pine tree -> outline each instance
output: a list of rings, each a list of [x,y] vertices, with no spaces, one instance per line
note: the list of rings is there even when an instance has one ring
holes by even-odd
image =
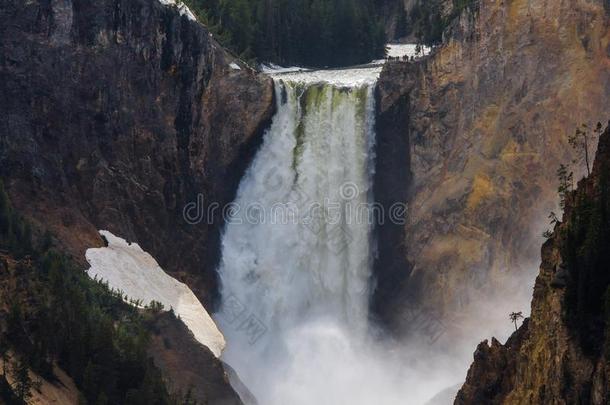
[[[4,235],[5,236],[9,235],[10,229],[11,211],[8,196],[4,188],[3,182],[0,179],[0,236]]]
[[[567,199],[569,195],[573,188],[573,174],[564,164],[560,164],[557,174],[559,179],[558,193],[560,197],[560,205],[563,210],[566,204]]]
[[[399,39],[408,35],[408,27],[406,11],[405,10],[401,8],[401,10],[399,11],[396,23],[395,32],[395,39]]]
[[[589,128],[586,124],[582,124],[579,128],[576,129],[574,134],[568,137],[568,141],[577,154],[578,159],[582,161],[584,159],[587,175],[590,175],[591,170],[590,159],[590,148],[594,146],[596,139],[602,134],[602,125],[599,121],[591,134]]]
[[[15,298],[12,303],[9,312],[7,319],[7,335],[10,340],[14,343],[19,343],[23,341],[23,314],[21,306],[19,300]]]
[[[103,392],[101,392],[97,398],[95,404],[96,405],[107,405],[109,402],[107,395]]]
[[[1,360],[3,364],[2,371],[2,376],[6,378],[6,372],[9,359],[8,353],[9,349],[8,341],[4,335],[0,335],[0,362]]]
[[[523,319],[523,316],[521,311],[519,312],[511,312],[509,315],[509,319],[513,322],[515,327],[515,331],[517,331],[517,322],[519,319]]]
[[[92,400],[96,399],[98,397],[97,380],[97,374],[94,368],[93,364],[90,359],[86,367],[83,375],[83,379],[82,386],[84,395],[89,399]]]
[[[22,359],[15,363],[13,367],[13,377],[15,381],[14,391],[16,396],[22,401],[27,401],[31,396],[31,391],[33,383],[29,375],[29,369],[28,365],[24,359]]]
[[[189,387],[184,397],[181,402],[184,404],[182,405],[195,405],[196,403],[195,399],[194,401],[192,390],[193,392],[192,386],[189,386]]]

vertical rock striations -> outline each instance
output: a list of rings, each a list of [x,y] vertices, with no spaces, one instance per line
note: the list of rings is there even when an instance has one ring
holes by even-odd
[[[408,144],[409,154],[402,159],[410,162],[410,175],[403,175],[397,192],[393,184],[386,195],[377,195],[379,199],[406,198],[409,204],[409,221],[400,232],[393,233],[391,246],[400,246],[391,253],[380,251],[380,261],[408,262],[412,265],[402,265],[402,287],[395,295],[399,301],[377,296],[376,302],[385,301],[387,306],[377,310],[381,313],[393,313],[390,321],[396,328],[404,323],[394,304],[406,302],[419,308],[440,310],[444,318],[460,323],[460,315],[475,309],[473,304],[500,294],[510,295],[510,280],[532,271],[528,267],[537,255],[535,250],[548,212],[556,207],[556,168],[572,158],[566,136],[582,123],[592,124],[605,117],[610,97],[609,17],[602,1],[544,1],[511,0],[494,2],[482,1],[475,7],[466,8],[445,33],[445,43],[414,67],[398,67],[392,62],[384,68],[379,83],[379,98],[388,102],[383,111],[405,110],[403,97],[407,97],[407,127],[379,125],[378,138],[382,140],[392,137],[398,145]],[[377,154],[380,162],[394,159],[395,150],[383,150],[383,144]],[[389,284],[385,265],[377,270],[380,285]],[[401,258],[383,258],[401,252]]]
[[[411,167],[409,126],[410,110],[410,92],[415,86],[417,78],[417,64],[396,64],[386,66],[385,75],[378,80],[375,129],[376,133],[376,154],[374,182],[374,190],[375,202],[383,207],[384,215],[383,220],[377,226],[376,232],[377,242],[377,252],[374,264],[374,271],[377,277],[376,293],[373,297],[372,310],[385,323],[392,318],[393,311],[387,311],[396,296],[402,292],[403,282],[411,267],[407,261],[405,245],[406,241],[405,224],[401,221],[392,221],[389,217],[395,203],[407,201],[412,178]]]
[[[232,200],[240,178],[255,150],[274,109],[272,82],[228,55],[203,26],[154,0],[104,0],[92,2],[82,0],[20,1],[8,0],[0,6],[0,133],[0,171],[16,207],[42,228],[49,228],[76,259],[83,261],[85,248],[102,245],[96,229],[108,229],[120,236],[139,243],[156,257],[165,268],[186,277],[205,303],[210,304],[216,281],[215,268],[219,250],[220,208],[206,215],[214,202],[221,207]],[[201,202],[189,212],[194,225],[184,220],[183,209],[188,203]]]

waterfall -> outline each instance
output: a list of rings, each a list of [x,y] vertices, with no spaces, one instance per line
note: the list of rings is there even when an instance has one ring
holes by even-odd
[[[398,354],[395,346],[389,347],[374,337],[369,324],[368,306],[372,288],[372,260],[374,255],[372,193],[375,137],[374,128],[375,108],[374,89],[380,68],[290,73],[274,76],[277,112],[258,152],[240,184],[235,202],[226,211],[226,227],[222,237],[222,257],[219,269],[222,301],[220,310],[215,316],[228,343],[222,359],[233,367],[261,405],[350,405],[422,403],[421,397],[442,388],[445,380],[431,378],[419,369],[416,375],[424,379],[415,387],[404,384],[414,373],[402,366],[408,362]]]
[[[367,78],[350,87],[335,81],[320,81],[314,76],[309,76],[314,82],[299,80],[305,75],[294,75],[275,79],[277,113],[252,164],[241,183],[222,240],[222,259],[219,271],[223,301],[218,319],[229,342],[226,358],[248,384],[251,374],[260,376],[260,370],[248,370],[252,357],[269,355],[269,351],[283,351],[289,356],[288,338],[294,331],[321,319],[331,324],[349,329],[353,335],[366,333],[370,290],[372,255],[372,226],[365,210],[372,201],[372,176],[374,168],[374,84],[377,68],[359,74]]]

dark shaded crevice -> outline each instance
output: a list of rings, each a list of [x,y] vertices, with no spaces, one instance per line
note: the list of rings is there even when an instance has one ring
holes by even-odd
[[[372,314],[381,324],[389,325],[389,318],[393,311],[388,310],[396,300],[412,270],[407,258],[405,226],[406,215],[394,218],[400,207],[407,203],[409,190],[412,180],[409,134],[409,94],[403,94],[388,108],[383,111],[377,110],[376,125],[376,155],[374,184],[373,188],[376,203],[383,208],[383,217],[381,223],[376,224],[377,251],[373,268],[376,284],[371,303]],[[380,97],[378,88],[377,99]]]

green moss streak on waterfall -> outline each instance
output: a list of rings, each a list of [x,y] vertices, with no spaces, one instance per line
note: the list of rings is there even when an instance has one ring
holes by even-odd
[[[350,88],[346,87],[339,87],[329,84],[313,84],[286,82],[287,96],[287,102],[298,106],[296,121],[295,134],[295,145],[293,150],[291,167],[295,174],[295,184],[299,183],[300,172],[299,168],[303,161],[303,155],[307,149],[320,149],[316,154],[323,156],[326,152],[329,136],[333,136],[335,130],[327,124],[315,121],[316,117],[311,115],[322,113],[330,115],[328,122],[333,123],[332,115],[343,114],[346,106],[353,106],[358,131],[366,131],[366,111],[369,94],[368,87],[364,85],[359,87]],[[315,137],[308,136],[307,132],[320,131]],[[356,142],[366,142],[364,136]],[[318,173],[324,177],[329,173]],[[342,146],[347,148],[347,144]],[[318,124],[319,128],[315,129]]]
[[[358,129],[363,133],[363,135],[358,142],[366,143],[366,136],[364,135],[367,129],[366,126],[366,116],[367,100],[369,96],[368,89],[365,87],[360,87],[354,91],[355,96],[357,100],[355,104],[356,106],[356,113],[357,121],[362,126]]]
[[[290,95],[296,98],[295,102],[298,102],[300,108],[297,127],[296,126],[295,137],[296,141],[293,153],[292,169],[296,173],[295,180],[295,184],[298,180],[298,173],[297,168],[303,152],[303,145],[305,130],[304,122],[302,118],[303,116],[304,118],[308,110],[306,101],[307,99],[305,92],[307,91],[305,84],[291,84],[293,87],[293,93]]]
[[[356,98],[357,102],[355,103],[356,107],[356,115],[359,122],[365,122],[366,107],[367,103],[368,93],[368,89],[365,87],[361,87],[354,90],[354,94]]]
[[[298,101],[300,104],[300,115],[296,129],[295,138],[296,136],[296,142],[293,154],[293,159],[292,168],[297,174],[297,181],[298,179],[298,166],[302,159],[302,155],[305,148],[305,136],[306,122],[305,118],[308,112],[318,110],[323,101],[327,98],[328,90],[332,91],[332,86],[326,85],[316,85],[310,86],[301,83],[297,84],[293,84],[296,95],[302,94]]]

